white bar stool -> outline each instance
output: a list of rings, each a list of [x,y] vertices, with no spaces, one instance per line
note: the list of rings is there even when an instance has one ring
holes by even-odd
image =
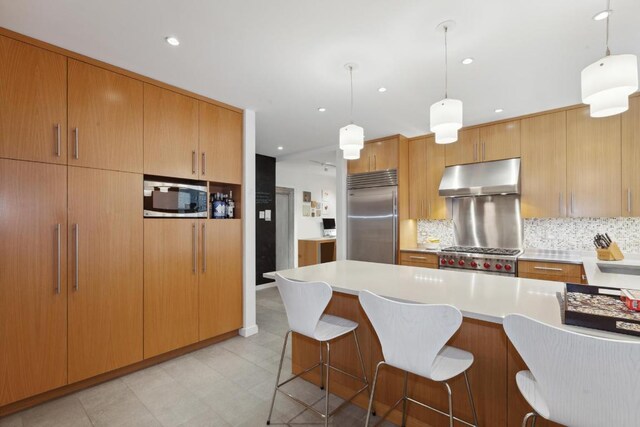
[[[534,411],[525,415],[521,426],[526,427],[531,418],[533,427],[538,416],[566,426],[593,427],[618,427],[636,425],[640,422],[640,342],[620,341],[585,335],[561,328],[548,325],[522,315],[512,314],[505,317],[503,322],[504,330],[530,370],[517,372],[516,380],[519,390]]]
[[[386,364],[405,371],[403,396],[383,415],[382,420],[402,401],[403,405],[402,427],[406,425],[407,402],[414,403],[448,417],[452,427],[454,420],[473,427],[478,425],[477,416],[467,372],[474,360],[473,355],[466,351],[445,345],[462,324],[462,314],[457,308],[447,305],[411,304],[389,300],[365,290],[360,292],[359,299],[376,332],[381,343],[384,360],[378,363],[373,382],[366,423],[368,427],[373,403],[377,379],[380,367]],[[409,397],[407,393],[408,372],[443,384],[448,394],[449,412],[444,412]],[[447,381],[461,374],[464,375],[469,401],[473,412],[474,424],[469,423],[454,416],[452,405],[452,391]]]
[[[348,319],[323,313],[332,297],[332,289],[326,282],[298,282],[289,280],[276,273],[276,283],[284,304],[290,328],[285,337],[269,415],[266,425],[270,424],[277,391],[279,391],[296,402],[317,413],[324,418],[324,425],[328,426],[329,418],[369,386],[362,356],[356,332],[358,324]],[[280,383],[280,377],[288,339],[292,331],[320,342],[320,359],[318,363],[298,374]],[[321,412],[290,394],[280,389],[286,383],[320,366],[321,388],[325,389],[325,412]],[[352,332],[356,347],[362,372],[361,378],[330,365],[330,341],[345,335]],[[343,402],[329,413],[329,380],[331,369],[362,382],[364,385],[348,399]],[[326,364],[323,360],[322,344],[326,344]],[[325,376],[325,366],[327,367]]]

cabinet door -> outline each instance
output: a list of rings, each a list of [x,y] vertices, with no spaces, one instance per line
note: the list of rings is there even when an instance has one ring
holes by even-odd
[[[446,166],[473,163],[481,161],[479,154],[479,132],[478,128],[475,128],[458,131],[458,141],[445,145],[445,152]]]
[[[148,84],[144,84],[144,173],[149,174],[173,177],[192,178],[198,178],[198,101],[192,98]]]
[[[0,266],[0,406],[65,385],[67,381],[67,346],[66,229],[67,220],[66,207],[66,166],[0,159]]]
[[[415,219],[422,218],[426,218],[428,212],[425,206],[428,202],[427,175],[429,173],[427,163],[427,137],[422,137],[418,139],[410,140],[408,149],[409,163],[409,218]]]
[[[447,215],[446,208],[446,198],[439,196],[439,187],[444,172],[445,164],[445,147],[441,144],[435,144],[435,136],[429,136],[426,141],[426,165],[427,183],[426,202],[428,219],[446,219]]]
[[[144,219],[144,357],[149,358],[194,343],[198,341],[198,239],[197,220],[173,219]]]
[[[0,35],[0,157],[63,164],[67,163],[66,139],[67,119],[67,61],[65,57]]]
[[[521,206],[522,216],[526,218],[549,217],[566,217],[566,202],[567,147],[566,134],[566,111],[536,116],[521,120],[521,165],[522,187]]]
[[[381,171],[391,169],[398,169],[398,139],[396,137],[386,140],[368,143],[371,152],[370,163],[371,161],[370,171]]]
[[[480,145],[479,154],[481,161],[492,161],[520,157],[520,153],[521,149],[520,144],[520,121],[515,121],[505,122],[480,128]]]
[[[348,175],[370,172],[371,170],[371,159],[373,150],[370,144],[365,144],[363,148],[360,153],[360,158],[355,160],[348,160]]]
[[[621,128],[620,115],[603,118],[591,118],[587,107],[567,111],[567,171],[568,215],[574,217],[615,217],[621,215]]]
[[[629,110],[622,115],[622,182],[622,212],[623,216],[640,216],[640,112],[640,97],[634,97],[629,100],[630,106]]]
[[[68,179],[69,197],[69,299],[68,303],[69,323],[69,383],[75,382],[137,362],[142,360],[143,236],[142,175],[129,173],[76,167],[69,167]]]
[[[142,173],[143,161],[143,93],[142,82],[116,73],[69,58],[69,72],[68,76],[69,92],[69,165]]]
[[[199,137],[200,159],[200,178],[206,180],[227,183],[241,184],[243,167],[242,162],[242,134],[243,118],[242,114],[225,108],[199,101]]]
[[[199,276],[199,339],[202,340],[242,328],[242,221],[238,219],[229,219],[225,220],[200,220],[200,239],[201,260]]]

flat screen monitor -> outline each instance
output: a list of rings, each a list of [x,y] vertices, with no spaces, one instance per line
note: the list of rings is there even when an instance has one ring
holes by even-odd
[[[334,229],[336,228],[335,219],[333,218],[323,218],[323,226],[324,230],[329,230]]]

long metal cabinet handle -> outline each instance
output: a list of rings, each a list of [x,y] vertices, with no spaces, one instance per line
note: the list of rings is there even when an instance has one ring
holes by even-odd
[[[61,155],[61,127],[60,123],[57,123],[55,127],[56,127],[56,142],[55,155],[58,157],[62,156]]]
[[[573,191],[571,191],[570,198],[570,209],[572,216],[574,213],[574,195]]]
[[[482,160],[484,161],[486,158],[486,142],[483,141],[482,144]]]
[[[426,257],[414,256],[410,256],[409,258],[411,259],[426,260]]]
[[[559,215],[563,214],[562,213],[563,197],[563,193],[561,192],[559,192],[559,197],[558,201],[559,205]]]
[[[207,258],[206,249],[206,228],[205,224],[202,224],[202,272],[206,274],[206,256]]]
[[[75,159],[79,159],[79,130],[76,126],[76,128],[74,128],[74,157]]]
[[[193,257],[192,264],[193,262],[192,268],[192,272],[195,273],[197,272],[197,242],[196,227],[195,223],[193,224],[192,225],[192,245]]]
[[[473,160],[476,161],[477,159],[477,143],[474,143],[473,154]]]
[[[61,224],[56,224],[56,241],[57,239],[56,245],[57,249],[56,260],[57,267],[56,282],[56,294],[60,294],[61,290]]]
[[[432,213],[431,204],[431,203],[430,201],[428,204],[428,215],[431,220]]]
[[[202,154],[202,175],[205,175],[206,173],[206,154],[204,151]]]
[[[192,150],[192,174],[195,174],[196,172],[196,151],[194,150]]]
[[[631,213],[632,209],[632,192],[630,188],[628,188],[627,193],[627,209],[628,213]]]
[[[74,288],[77,292],[79,289],[79,224],[74,224],[74,228],[75,250],[75,269]]]
[[[377,157],[374,153],[374,171],[377,170]]]
[[[534,266],[534,270],[553,271],[561,272],[564,270],[561,268],[546,267],[538,266]]]

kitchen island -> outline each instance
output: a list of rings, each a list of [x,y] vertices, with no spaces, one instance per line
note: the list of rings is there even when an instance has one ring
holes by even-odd
[[[501,324],[503,317],[510,313],[520,313],[549,324],[585,333],[621,340],[639,340],[632,337],[562,325],[561,317],[561,300],[565,285],[557,282],[479,274],[474,273],[352,261],[339,261],[330,263],[280,271],[285,278],[302,281],[325,281],[333,287],[334,294],[326,312],[359,322],[358,334],[363,350],[367,375],[371,378],[376,365],[382,358],[381,348],[374,331],[357,299],[358,291],[366,289],[386,297],[406,302],[448,304],[458,307],[464,315],[463,325],[448,344],[473,352],[475,361],[469,372],[480,424],[484,426],[517,426],[530,409],[518,391],[515,381],[515,374],[526,366],[505,335]],[[402,395],[402,372],[386,366],[381,372],[375,399],[377,412],[382,413]],[[447,406],[446,393],[442,385],[423,379],[410,376],[409,395],[444,410]],[[292,358],[293,371],[297,373],[317,362],[319,347],[316,342],[294,334]],[[332,346],[332,362],[339,368],[357,372],[357,358],[352,340],[344,339]],[[409,405],[410,425],[447,426],[449,421],[442,416],[413,405]],[[452,383],[455,416],[471,420],[471,410],[467,400],[464,381],[458,378]],[[342,397],[350,395],[358,385],[354,380],[334,374],[331,381],[332,392]],[[304,378],[319,385],[319,372],[311,372]],[[367,396],[363,394],[355,400],[356,404],[366,408]],[[389,420],[399,423],[401,413],[395,410]],[[266,277],[274,278],[274,273],[266,273]],[[551,425],[540,420],[537,425]]]

